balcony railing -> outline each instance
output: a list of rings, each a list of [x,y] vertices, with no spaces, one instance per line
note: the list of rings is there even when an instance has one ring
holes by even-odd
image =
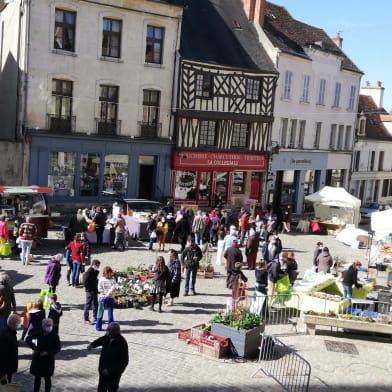
[[[47,114],[47,128],[51,131],[63,133],[67,133],[74,132],[75,130],[76,116],[62,116],[54,114]]]
[[[98,135],[107,136],[119,135],[121,130],[121,121],[119,120],[106,120],[99,118],[95,118],[96,124],[96,132]]]
[[[156,138],[161,137],[162,124],[160,123],[139,122],[138,121],[139,127],[139,135],[137,136],[148,138]]]

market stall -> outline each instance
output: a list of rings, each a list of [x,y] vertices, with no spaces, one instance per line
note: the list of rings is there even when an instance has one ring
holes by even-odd
[[[358,227],[360,219],[360,209],[361,201],[348,193],[344,188],[326,187],[315,193],[305,197],[305,201],[311,202],[313,204],[315,215],[320,221],[320,227],[324,226],[327,229],[334,230],[343,228],[348,224],[353,224]]]

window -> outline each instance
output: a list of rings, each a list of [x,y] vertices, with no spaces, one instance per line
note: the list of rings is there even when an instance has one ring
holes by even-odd
[[[318,99],[317,104],[320,105],[325,105],[325,95],[326,83],[326,79],[320,79],[319,86]]]
[[[375,151],[372,151],[370,155],[370,165],[369,170],[372,171],[374,170],[375,156]]]
[[[335,148],[336,134],[337,130],[337,126],[336,124],[332,124],[331,127],[330,141],[329,145],[330,149],[334,150]]]
[[[281,137],[281,141],[280,143],[283,148],[285,148],[287,145],[287,139],[288,123],[288,119],[286,118],[281,118],[281,129],[280,133]]]
[[[148,137],[157,137],[158,126],[159,120],[160,96],[160,92],[156,90],[143,90],[143,119],[141,129],[141,136]]]
[[[305,135],[306,121],[307,120],[300,120],[299,123],[299,133],[298,144],[298,148],[303,148]]]
[[[354,154],[354,171],[359,171],[360,165],[360,151],[355,151]]]
[[[284,86],[283,99],[291,99],[291,90],[292,72],[290,71],[286,71],[285,75]]]
[[[66,51],[75,52],[75,31],[76,13],[59,9],[55,9],[55,22],[54,45],[54,49],[60,49]]]
[[[67,196],[74,197],[75,177],[75,166],[76,154],[73,152],[49,152],[48,179],[48,187],[54,189],[54,195],[60,197]]]
[[[253,79],[249,78],[246,82],[246,100],[251,101],[259,101],[260,99],[260,93],[261,81],[258,79]]]
[[[245,190],[245,179],[246,173],[242,171],[234,171],[233,174],[233,193],[239,194],[243,194]]]
[[[98,153],[81,153],[80,170],[80,187],[79,192],[80,196],[98,196],[99,192],[99,182],[100,156]]]
[[[309,101],[309,94],[310,76],[308,75],[304,75],[303,78],[303,85],[301,97],[300,102],[304,103],[308,103]]]
[[[383,182],[382,193],[382,197],[387,197],[388,195],[389,183],[389,179],[384,179]]]
[[[52,79],[52,88],[51,111],[49,115],[49,128],[54,130],[71,131],[72,123],[71,119],[72,113],[72,104],[73,82],[57,79]]]
[[[344,125],[339,125],[338,139],[337,142],[337,150],[342,150],[343,148],[344,130]]]
[[[210,146],[214,146],[215,144],[216,130],[216,123],[215,121],[211,121],[203,120],[205,121],[200,121],[200,128],[199,145]]]
[[[294,148],[296,139],[296,136],[297,120],[292,119],[294,120],[291,120],[290,129],[289,144],[289,148]]]
[[[379,154],[378,167],[378,171],[382,171],[384,170],[383,166],[384,160],[384,151],[380,151]]]
[[[352,140],[352,128],[349,124],[347,127],[346,125],[346,131],[344,147],[345,150],[350,150],[351,148],[352,143],[351,138]]]
[[[127,190],[128,163],[128,155],[118,155],[113,154],[113,155],[105,155],[104,177],[103,190],[105,191],[114,192],[121,195],[125,195]]]
[[[365,117],[361,117],[359,123],[359,129],[358,134],[362,136],[365,136],[366,124],[366,119]]]
[[[193,171],[176,171],[176,180],[175,185],[174,196],[176,199],[189,200],[189,199],[194,200],[196,195],[197,172]]]
[[[303,189],[305,197],[306,196],[310,194],[314,193],[314,172],[311,170],[307,170],[305,173],[304,184]]]
[[[315,127],[315,133],[314,144],[314,148],[318,149],[320,144],[320,140],[321,134],[322,123],[320,122],[316,122]]]
[[[231,146],[234,147],[240,147],[244,148],[247,147],[248,129],[248,124],[242,123],[235,123],[233,129],[232,141]]]
[[[349,102],[348,109],[350,110],[354,110],[354,108],[356,97],[356,86],[351,86],[350,91]]]
[[[196,97],[207,98],[211,98],[212,96],[213,76],[209,74],[203,73],[197,73],[196,76]]]
[[[340,82],[336,82],[335,87],[335,91],[334,98],[333,107],[337,108],[340,107],[340,98],[341,88],[341,84]]]
[[[121,35],[122,21],[105,18],[103,20],[103,26],[102,49],[102,56],[116,58],[120,58]]]
[[[103,134],[112,135],[116,134],[117,126],[118,103],[119,89],[120,88],[116,86],[102,85],[100,87],[100,95],[99,99],[100,103],[100,116],[98,120],[98,134]]]
[[[294,170],[289,170],[291,171],[283,171],[282,180],[281,200],[281,204],[295,203],[295,193],[296,195],[295,188],[296,181],[295,180],[296,175]]]
[[[148,63],[158,64],[162,64],[163,43],[164,35],[164,28],[157,27],[151,26],[147,26],[146,49],[145,62]]]

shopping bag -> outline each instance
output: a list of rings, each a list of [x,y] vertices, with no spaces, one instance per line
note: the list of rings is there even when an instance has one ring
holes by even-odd
[[[19,384],[12,383],[8,383],[6,384],[0,384],[0,392],[20,392],[20,388]]]
[[[95,232],[96,228],[96,226],[94,222],[91,222],[88,226],[88,232],[90,233]]]
[[[157,234],[155,230],[153,230],[150,234],[150,239],[156,239],[157,238]]]
[[[12,246],[10,241],[6,241],[0,248],[0,255],[4,257],[8,257],[12,252]]]
[[[52,293],[51,289],[47,288],[43,288],[40,292],[39,298],[42,302],[45,309],[49,309],[50,307],[50,298],[52,294]]]
[[[276,282],[276,291],[280,293],[283,293],[288,291],[290,284],[289,276],[287,275],[286,275]]]

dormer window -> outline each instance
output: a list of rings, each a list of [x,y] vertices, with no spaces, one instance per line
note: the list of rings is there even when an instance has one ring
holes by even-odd
[[[362,112],[359,118],[358,125],[358,135],[361,136],[365,136],[366,124],[366,118],[363,112]]]

